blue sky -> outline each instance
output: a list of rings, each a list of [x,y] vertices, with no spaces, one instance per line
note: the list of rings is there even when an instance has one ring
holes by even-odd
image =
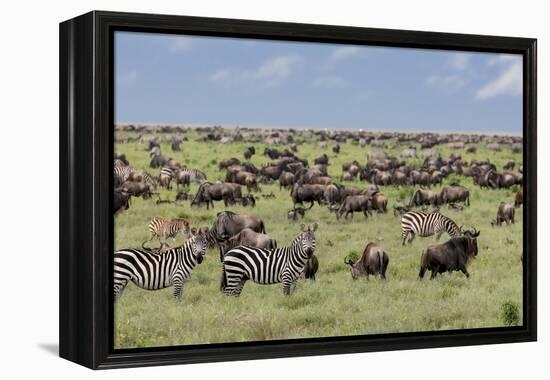
[[[387,48],[345,45],[166,35],[125,32],[116,32],[115,37],[115,118],[116,122],[293,127],[393,130],[474,132],[503,132],[522,133],[522,56],[487,53],[465,53],[418,49]]]

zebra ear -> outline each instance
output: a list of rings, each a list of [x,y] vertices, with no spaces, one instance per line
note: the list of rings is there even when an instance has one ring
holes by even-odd
[[[305,231],[305,226],[306,228],[305,224],[301,224],[301,231]]]

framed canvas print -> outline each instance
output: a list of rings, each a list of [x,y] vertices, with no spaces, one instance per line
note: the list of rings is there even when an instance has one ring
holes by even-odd
[[[535,39],[126,13],[92,12],[60,24],[60,206],[60,356],[92,368],[106,368],[532,341],[536,339],[536,48]]]

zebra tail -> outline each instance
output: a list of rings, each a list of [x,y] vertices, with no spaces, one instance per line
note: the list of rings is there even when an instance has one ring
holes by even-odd
[[[261,231],[263,234],[266,234],[265,226],[263,221],[260,221],[260,225]]]

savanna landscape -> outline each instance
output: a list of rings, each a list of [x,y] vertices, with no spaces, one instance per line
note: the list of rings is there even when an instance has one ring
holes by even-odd
[[[424,331],[510,326],[522,324],[522,246],[523,212],[519,196],[522,188],[522,138],[517,136],[449,133],[383,132],[356,130],[332,130],[138,125],[120,124],[115,127],[115,166],[130,167],[136,175],[115,179],[115,191],[123,201],[115,211],[115,250],[146,247],[154,251],[165,241],[172,248],[181,246],[192,234],[178,233],[174,238],[150,239],[149,222],[155,217],[187,220],[191,229],[211,230],[220,212],[227,211],[262,219],[267,234],[281,247],[287,246],[301,231],[301,224],[317,225],[315,255],[319,262],[315,278],[300,278],[293,293],[285,296],[281,284],[260,285],[248,280],[239,297],[226,296],[220,289],[221,263],[218,243],[210,242],[203,262],[195,266],[179,300],[174,298],[173,289],[145,290],[130,282],[115,304],[114,348],[127,348]],[[418,279],[422,253],[428,246],[442,244],[452,238],[445,231],[438,242],[435,236],[419,237],[403,246],[401,235],[401,214],[408,210],[438,212],[454,221],[463,231],[474,228],[478,231],[476,256],[467,262],[469,278],[459,271],[443,272],[434,279]],[[357,262],[369,242],[374,242],[386,252],[389,259],[385,279],[378,275],[351,277],[349,262]],[[213,202],[214,208],[196,200],[203,187],[217,182],[241,182],[233,173],[256,170],[240,186],[241,196]],[[369,200],[366,212],[356,212],[346,217],[344,210],[347,189],[372,197],[382,194],[386,202],[380,209]],[[313,202],[293,202],[293,193],[310,182],[324,186],[323,198]],[[179,184],[174,176],[168,184],[158,176],[165,167],[175,175],[183,169],[197,169],[206,176]],[[465,187],[469,194],[469,203],[440,198],[444,186]],[[431,190],[436,198],[424,201],[413,194],[420,189]],[[282,172],[294,174],[287,187],[281,187],[278,175]],[[514,224],[509,219],[509,214],[497,213],[502,201],[514,212]],[[304,215],[293,215],[292,211],[302,207]],[[325,190],[331,186],[337,196]]]

